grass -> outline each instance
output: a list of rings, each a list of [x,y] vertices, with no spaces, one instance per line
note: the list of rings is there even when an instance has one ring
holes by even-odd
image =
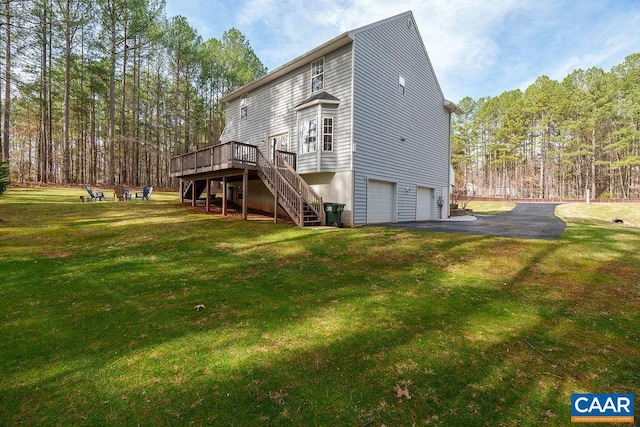
[[[467,209],[472,209],[474,215],[499,215],[512,210],[515,206],[515,203],[510,202],[486,201],[470,201],[467,205]]]
[[[569,225],[561,240],[543,241],[408,231],[381,227],[315,231],[270,222],[229,220],[178,205],[176,195],[154,192],[152,201],[79,203],[80,190],[31,190],[10,188],[0,199],[0,372],[0,425],[422,425],[511,426],[570,425],[570,397],[572,392],[637,393],[640,379],[640,229],[610,223],[607,212],[598,220],[581,205],[558,208]],[[395,385],[407,390],[412,399],[396,398]]]

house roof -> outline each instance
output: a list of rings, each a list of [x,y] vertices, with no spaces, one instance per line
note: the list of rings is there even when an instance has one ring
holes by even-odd
[[[221,98],[221,101],[226,103],[270,82],[302,66],[354,41],[349,37],[349,33],[345,32],[339,36],[295,59],[283,65],[268,73],[230,93]]]
[[[412,11],[408,11],[346,32],[302,55],[228,94],[222,97],[221,101],[226,103],[244,95],[253,90],[258,88],[291,72],[337,49],[353,42],[357,34],[395,19],[405,16],[409,19],[413,26],[415,20]],[[420,32],[416,30],[433,75],[436,80],[438,88],[444,100],[442,105],[451,113],[461,114],[462,110],[455,104],[445,99],[430,60]],[[314,101],[318,101],[323,98],[309,99],[297,106],[305,105]]]
[[[336,104],[341,100],[325,91],[324,92],[318,93],[313,95],[299,104],[294,108],[298,109],[300,107],[306,106],[317,103]]]
[[[353,42],[353,35],[359,32],[381,24],[404,15],[408,15],[413,19],[412,11],[408,11],[401,14],[343,33],[331,40],[281,66],[273,70],[242,87],[222,97],[221,101],[225,103],[237,98],[280,77],[337,49]]]
[[[444,101],[444,107],[451,113],[456,113],[454,114],[460,115],[465,114],[464,110],[461,109],[458,105],[453,102],[446,99]]]

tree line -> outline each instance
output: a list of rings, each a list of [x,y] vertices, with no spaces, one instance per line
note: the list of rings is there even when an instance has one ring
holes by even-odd
[[[559,82],[542,75],[524,91],[518,90],[506,91],[498,96],[476,99],[465,97],[458,104],[465,113],[453,119],[452,160],[456,176],[456,191],[461,195],[497,197],[561,199],[608,198],[640,198],[640,52],[627,57],[624,62],[606,72],[600,68],[577,69]]]
[[[219,101],[222,96],[266,73],[266,69],[239,30],[231,28],[219,39],[204,40],[183,16],[167,17],[163,0],[0,0],[0,129],[1,159],[10,161],[12,178],[19,181],[46,183],[89,183],[170,186],[168,167],[170,157],[216,143],[224,127],[224,109]]]

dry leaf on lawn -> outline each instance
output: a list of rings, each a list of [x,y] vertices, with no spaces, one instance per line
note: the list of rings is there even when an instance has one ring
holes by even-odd
[[[396,393],[396,397],[400,400],[403,396],[407,398],[405,399],[411,399],[411,396],[409,395],[408,388],[404,389],[398,385],[396,385],[393,389]]]

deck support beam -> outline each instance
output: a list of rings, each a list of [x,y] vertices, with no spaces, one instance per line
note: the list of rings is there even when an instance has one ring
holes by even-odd
[[[191,202],[191,206],[195,208],[197,203],[196,188],[196,180],[193,180],[192,183],[192,187],[191,196],[192,194]]]
[[[227,199],[228,195],[227,182],[227,177],[223,177],[223,181],[222,179],[223,185],[222,206],[222,215],[225,216],[227,215]]]
[[[274,223],[277,223],[278,207],[278,199],[277,192],[276,195],[274,197]]]
[[[243,178],[243,190],[242,211],[242,218],[243,220],[247,220],[248,216],[247,201],[248,191],[248,177],[249,173],[247,168],[244,169]]]
[[[206,181],[206,212],[210,212],[211,198],[211,179],[208,178]]]
[[[181,177],[180,179],[179,185],[180,197],[180,202],[181,204],[184,203],[184,181]]]

